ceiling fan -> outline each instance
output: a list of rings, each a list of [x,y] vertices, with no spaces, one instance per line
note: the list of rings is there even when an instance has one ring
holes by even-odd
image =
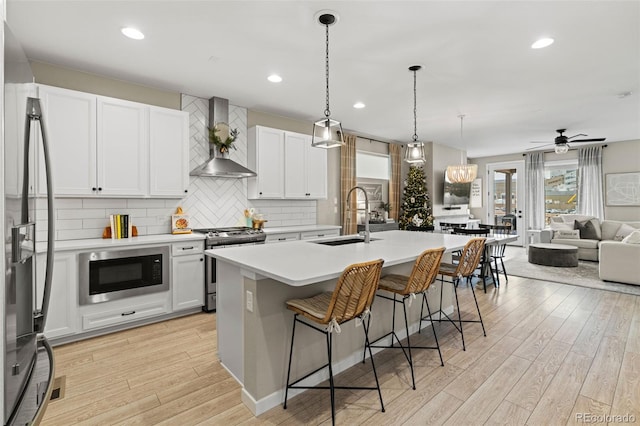
[[[563,134],[567,129],[557,129],[556,132],[560,134],[555,138],[554,143],[549,143],[545,141],[533,141],[530,143],[543,143],[548,144],[543,146],[555,145],[555,153],[566,153],[570,147],[568,143],[598,142],[605,141],[606,138],[579,139],[573,139],[579,137],[585,137],[589,135],[583,134],[577,134],[573,136],[568,137]],[[529,150],[537,149],[538,147],[526,149]]]

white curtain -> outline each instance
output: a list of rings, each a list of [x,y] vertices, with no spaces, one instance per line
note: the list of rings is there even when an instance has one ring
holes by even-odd
[[[578,213],[585,215],[592,216],[601,220],[604,219],[602,166],[602,146],[589,146],[578,150]]]
[[[528,229],[545,229],[545,200],[544,177],[544,152],[536,152],[526,154],[525,161],[525,180],[526,192],[525,207],[526,209]]]

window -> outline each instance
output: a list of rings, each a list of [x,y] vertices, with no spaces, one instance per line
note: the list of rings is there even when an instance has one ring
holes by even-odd
[[[550,218],[561,214],[576,213],[577,203],[577,177],[578,173],[577,166],[577,160],[559,161],[545,163],[545,223],[549,224]]]
[[[379,179],[384,180],[389,180],[390,174],[390,159],[389,155],[379,154],[361,151],[356,151],[356,174],[357,178]]]

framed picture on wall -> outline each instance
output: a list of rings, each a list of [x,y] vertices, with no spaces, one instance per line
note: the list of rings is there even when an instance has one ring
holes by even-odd
[[[470,195],[469,208],[482,208],[482,178],[476,178],[471,185],[470,191]]]
[[[627,173],[611,173],[605,175],[605,188],[606,206],[640,206],[640,172],[631,172]]]

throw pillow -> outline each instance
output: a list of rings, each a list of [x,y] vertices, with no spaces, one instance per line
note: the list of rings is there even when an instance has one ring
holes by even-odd
[[[601,236],[600,235],[599,223],[597,229],[594,223],[597,220],[592,219],[584,222],[580,222],[576,220],[574,223],[574,229],[579,230],[580,236],[581,239],[585,239],[600,240]]]
[[[640,230],[635,230],[621,241],[624,243],[631,244],[640,244]]]
[[[621,241],[626,237],[636,230],[637,229],[625,223],[620,226],[616,233],[616,234],[614,238],[615,241]]]
[[[550,223],[550,227],[553,231],[564,230],[573,230],[574,226],[573,225],[568,223],[558,222],[551,221]]]
[[[554,231],[554,239],[580,239],[580,231],[578,230],[556,230],[558,231]]]

